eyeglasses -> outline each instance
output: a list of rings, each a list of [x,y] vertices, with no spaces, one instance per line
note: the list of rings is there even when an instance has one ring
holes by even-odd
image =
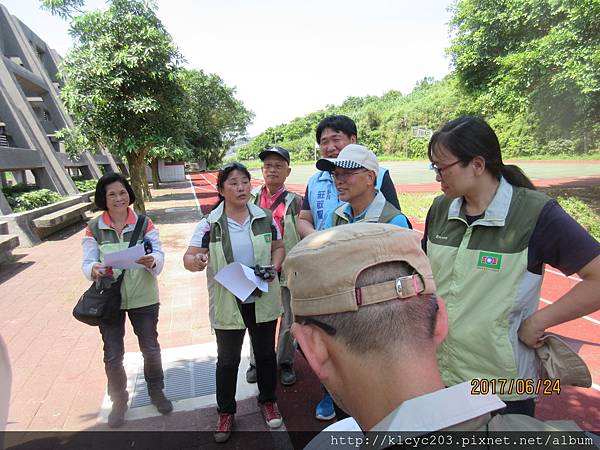
[[[430,163],[429,168],[431,170],[435,171],[436,175],[440,176],[441,178],[443,171],[461,162],[461,160],[458,160],[445,166],[441,167],[434,163]]]
[[[306,325],[311,324],[316,326],[320,328],[328,334],[332,336],[336,334],[337,330],[329,324],[322,322],[311,317],[296,317],[296,322],[302,325]]]
[[[331,172],[331,174],[334,180],[341,181],[345,181],[347,180],[354,175],[363,172],[367,172],[368,170],[369,169],[361,168],[363,169],[358,169],[350,171],[344,172],[339,173]]]

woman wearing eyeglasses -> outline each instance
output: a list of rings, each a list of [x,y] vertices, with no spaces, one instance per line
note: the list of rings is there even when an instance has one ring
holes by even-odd
[[[483,119],[475,117],[461,117],[446,124],[432,136],[428,149],[428,155],[444,195],[435,199],[428,213],[423,244],[431,262],[438,293],[446,300],[450,326],[448,336],[437,352],[445,384],[449,386],[476,378],[505,381],[496,382],[496,391],[507,404],[506,413],[535,415],[534,395],[517,391],[513,379],[537,380],[538,370],[534,349],[543,345],[541,338],[545,329],[590,313],[600,308],[600,244],[559,206],[555,200],[538,191],[517,166],[504,164],[496,134]],[[538,310],[541,287],[545,264],[550,264],[568,275],[578,273],[582,280],[553,304]]]
[[[217,400],[219,417],[214,435],[216,442],[224,442],[230,437],[236,408],[235,393],[243,339],[247,327],[255,356],[259,394],[258,399],[263,416],[269,428],[277,428],[283,423],[277,407],[275,394],[277,365],[275,350],[275,334],[277,318],[282,314],[279,283],[276,277],[270,279],[268,291],[259,296],[253,294],[244,303],[214,279],[215,274],[232,262],[238,262],[250,267],[272,265],[275,271],[279,271],[285,255],[281,234],[268,209],[263,209],[249,202],[251,198],[250,172],[241,163],[232,163],[223,167],[218,174],[217,183],[220,201],[210,214],[198,224],[184,257],[184,267],[191,272],[201,271],[208,267],[207,274],[210,321],[216,335],[218,356],[216,374]]]

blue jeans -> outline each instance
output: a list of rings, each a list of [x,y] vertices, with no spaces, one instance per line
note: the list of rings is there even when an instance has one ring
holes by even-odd
[[[144,374],[149,396],[164,390],[164,377],[162,368],[161,351],[158,339],[157,327],[159,310],[159,303],[145,307],[120,311],[118,317],[114,322],[100,325],[100,331],[103,341],[105,371],[107,376],[107,390],[112,401],[128,400],[127,385],[127,379],[123,364],[125,325],[125,315],[127,314],[137,337],[144,360]]]

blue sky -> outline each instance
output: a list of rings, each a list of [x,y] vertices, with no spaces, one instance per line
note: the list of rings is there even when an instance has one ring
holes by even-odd
[[[237,87],[237,95],[256,115],[248,133],[253,136],[267,128],[290,120],[331,104],[338,104],[350,96],[381,95],[392,88],[408,94],[418,80],[430,75],[439,80],[450,71],[450,62],[444,53],[449,44],[448,22],[451,16],[447,9],[451,0],[328,0],[158,0],[158,14],[186,59],[186,66],[218,74],[228,85]],[[39,9],[39,2],[35,0],[0,0],[12,14],[17,16],[59,53],[64,54],[71,46],[67,23]],[[104,1],[92,0],[85,4],[90,9],[106,6]]]

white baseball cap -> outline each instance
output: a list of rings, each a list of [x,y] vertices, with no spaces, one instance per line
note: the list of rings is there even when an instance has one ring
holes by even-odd
[[[349,144],[342,149],[337,158],[322,158],[317,161],[316,166],[319,170],[330,172],[333,172],[336,167],[347,169],[356,169],[363,168],[378,173],[379,169],[379,165],[376,155],[366,147],[358,144]]]

